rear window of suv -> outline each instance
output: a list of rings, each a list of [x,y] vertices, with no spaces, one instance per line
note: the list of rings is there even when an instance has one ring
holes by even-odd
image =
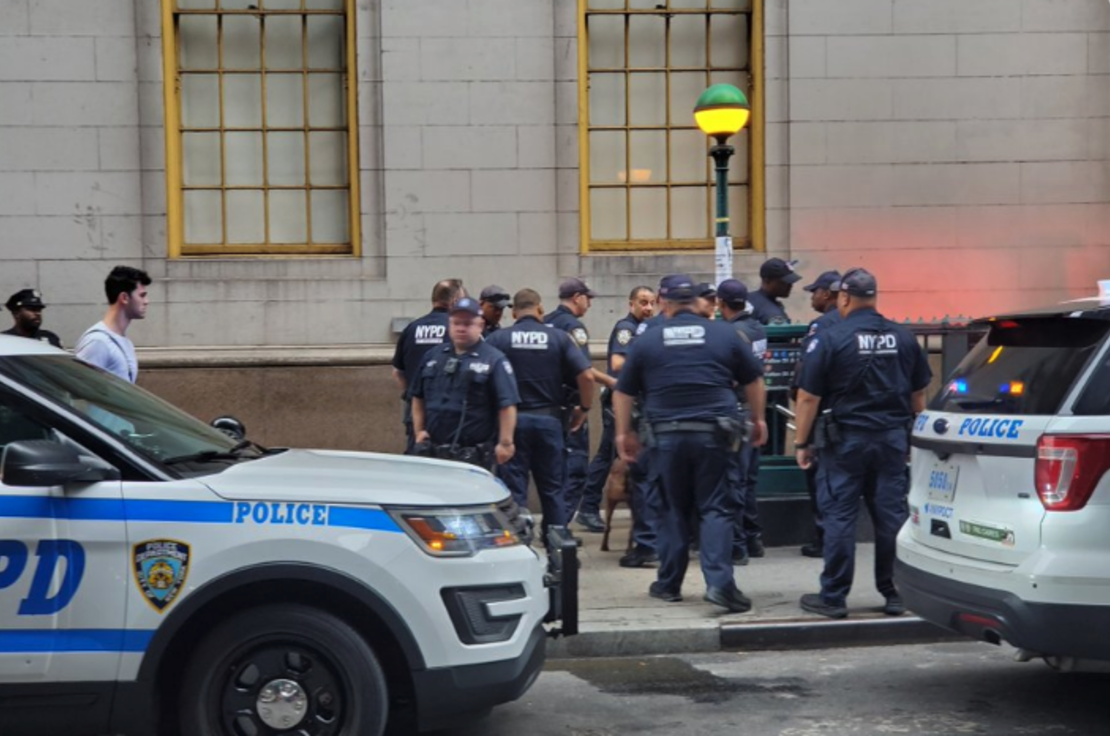
[[[989,332],[960,364],[941,392],[930,404],[932,410],[974,414],[1017,415],[1048,415],[1057,413],[1073,383],[1095,353],[1110,328],[1110,322],[1104,320],[1061,317],[1040,317],[1015,320],[1007,319],[991,323]]]

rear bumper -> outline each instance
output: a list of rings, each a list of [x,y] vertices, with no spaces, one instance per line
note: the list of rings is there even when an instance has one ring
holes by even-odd
[[[546,632],[539,624],[532,632],[520,656],[514,659],[482,664],[430,669],[413,673],[417,710],[417,722],[419,731],[435,730],[457,725],[461,721],[486,715],[494,706],[518,699],[531,687],[542,669],[546,655]]]
[[[1110,661],[1110,606],[1028,602],[1009,592],[956,581],[912,567],[900,558],[895,562],[895,582],[909,609],[924,619],[937,625],[977,639],[990,641],[993,633],[1013,646],[1041,654]]]

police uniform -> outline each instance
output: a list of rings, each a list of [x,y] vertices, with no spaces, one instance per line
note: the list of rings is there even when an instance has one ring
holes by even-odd
[[[688,562],[691,533],[688,520],[695,506],[700,514],[700,560],[707,587],[707,600],[735,611],[749,610],[750,602],[736,589],[731,561],[735,499],[729,471],[737,440],[740,416],[733,385],[747,385],[762,378],[762,367],[729,324],[710,321],[690,311],[680,311],[656,328],[650,328],[633,344],[618,380],[618,391],[629,396],[644,395],[644,421],[651,428],[652,461],[660,486],[656,548],[661,562],[650,595],[668,600],[678,600]],[[694,287],[688,277],[674,276],[665,278],[660,290],[661,299],[682,302],[693,299]]]
[[[423,357],[431,348],[443,344],[446,340],[449,317],[447,309],[437,307],[427,314],[409,323],[402,332],[397,343],[391,365],[404,375],[406,386],[402,399],[404,403],[403,421],[406,431],[406,454],[411,453],[414,441],[411,414],[411,391],[423,362]]]
[[[614,432],[614,421],[611,408],[611,392],[603,391],[603,421],[602,434],[597,451],[588,468],[586,485],[580,513],[598,513],[605,485],[615,457]],[[618,377],[619,373],[613,369],[613,356],[626,356],[633,342],[646,327],[646,323],[637,319],[630,313],[615,324],[610,336],[607,353],[607,371],[610,376]],[[632,532],[633,544],[641,556],[653,555],[655,536],[653,530],[647,522],[648,512],[643,502],[644,494],[633,477],[633,487],[629,489],[634,507],[633,511],[634,521]]]
[[[877,590],[889,599],[896,593],[892,579],[896,536],[906,517],[907,476],[905,470],[909,432],[913,418],[912,395],[928,386],[932,375],[925,354],[911,331],[881,316],[872,306],[851,311],[842,321],[814,335],[805,350],[800,388],[822,399],[824,417],[831,416],[840,436],[818,449],[817,495],[824,522],[824,571],[821,576],[820,604],[845,611],[845,602],[853,582],[856,522],[861,498],[865,498],[875,526],[875,575]],[[872,296],[877,290],[872,275],[860,270],[847,273],[841,287],[858,296]],[[823,432],[811,431],[806,443],[813,443]]]
[[[499,330],[487,339],[487,345],[503,352],[512,366],[520,398],[514,440],[515,452],[512,458],[497,471],[520,507],[527,507],[529,471],[535,480],[542,508],[544,525],[566,525],[569,520],[566,503],[562,496],[565,452],[563,394],[565,385],[573,385],[581,373],[592,366],[567,334],[542,323],[535,317],[527,315],[517,320],[511,327]]]
[[[46,305],[42,301],[41,294],[35,289],[24,289],[12,295],[6,303],[6,308],[14,315],[24,308],[44,310]],[[55,333],[41,328],[36,328],[32,334],[23,336],[15,325],[13,327],[0,333],[1,334],[23,337],[49,343],[55,347],[62,348],[61,340]]]
[[[733,546],[733,560],[744,563],[750,552],[754,552],[757,556],[762,554],[761,529],[758,512],[757,487],[761,450],[746,442],[739,451],[735,470],[738,505],[736,516],[736,528]],[[728,322],[751,348],[753,357],[764,367],[768,343],[767,333],[762,324],[749,312],[741,312]],[[721,283],[717,295],[726,302],[736,304],[747,299],[748,293],[746,287],[738,281],[731,279]],[[738,392],[738,400],[742,401],[742,397]]]
[[[519,403],[519,396],[511,365],[503,353],[481,340],[463,354],[457,354],[451,342],[429,350],[411,388],[411,397],[423,399],[425,417],[424,428],[428,433],[439,457],[447,457],[448,448],[478,449],[481,461],[475,463],[488,468],[492,463],[492,450],[499,428],[499,414],[501,410]]]
[[[563,496],[568,505],[568,519],[572,518],[579,510],[580,504],[585,505],[587,511],[597,514],[600,504],[600,497],[593,499],[583,499],[586,484],[589,455],[589,427],[587,422],[577,431],[569,434],[566,441],[566,463],[564,492]],[[588,362],[590,358],[588,343],[589,339],[588,332],[583,323],[563,304],[543,317],[545,323],[568,334]],[[565,400],[568,407],[581,403],[576,390],[568,385]]]
[[[748,303],[755,318],[764,325],[790,324],[790,320],[782,303],[765,291],[762,285],[759,290],[750,293]],[[763,282],[778,281],[788,284],[793,284],[801,280],[801,276],[794,270],[793,261],[788,262],[780,258],[770,258],[760,266],[760,277]]]

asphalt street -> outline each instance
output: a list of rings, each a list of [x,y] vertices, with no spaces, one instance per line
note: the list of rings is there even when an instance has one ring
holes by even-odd
[[[723,653],[666,657],[572,659],[549,662],[547,670],[521,701],[498,708],[488,719],[465,728],[442,732],[436,736],[610,736],[622,734],[785,736],[820,736],[870,734],[947,735],[1104,734],[1110,724],[1110,673],[1061,674],[1038,660],[1020,664],[1012,660],[1013,649],[972,642],[942,644],[785,652]]]

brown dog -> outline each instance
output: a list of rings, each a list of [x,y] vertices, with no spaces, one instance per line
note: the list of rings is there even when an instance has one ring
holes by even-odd
[[[612,524],[612,517],[618,504],[625,503],[632,511],[632,506],[628,486],[628,470],[627,463],[618,456],[613,462],[605,485],[605,508],[604,531],[601,544],[600,551],[610,551],[609,540]],[[631,552],[633,545],[632,535],[630,531],[626,552]]]

